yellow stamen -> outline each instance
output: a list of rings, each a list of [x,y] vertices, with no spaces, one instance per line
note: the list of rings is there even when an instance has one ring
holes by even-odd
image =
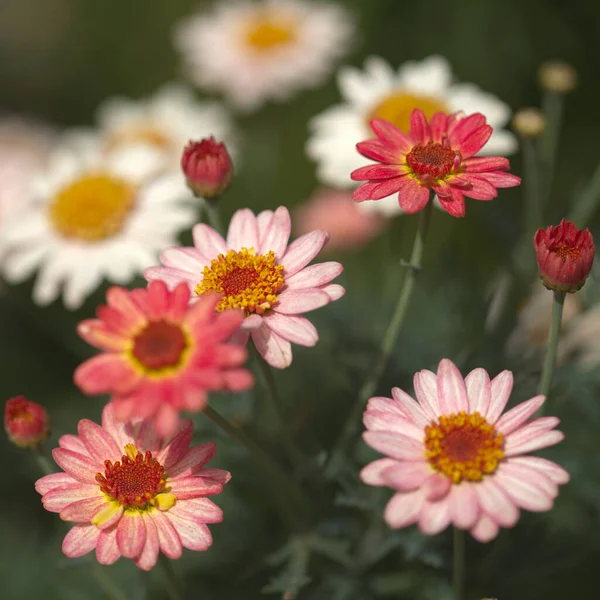
[[[379,118],[387,120],[403,132],[408,134],[410,127],[410,118],[412,111],[416,108],[422,109],[428,121],[433,114],[440,111],[444,112],[448,112],[448,107],[444,101],[434,97],[414,94],[399,91],[393,93],[386,97],[369,112],[367,119],[367,123],[374,118]]]
[[[170,509],[175,504],[176,498],[175,494],[169,493],[160,493],[155,497],[153,501],[153,505],[161,511],[166,511]]]
[[[82,177],[61,189],[49,207],[49,218],[56,231],[65,238],[76,238],[88,242],[95,242],[113,236],[121,230],[135,203],[135,187],[126,181],[109,175],[97,174],[90,174]]]
[[[288,45],[295,41],[297,35],[296,30],[296,25],[291,19],[261,11],[261,12],[252,18],[245,29],[245,39],[248,46],[253,50],[259,52],[267,52],[276,48]]]
[[[137,455],[138,452],[136,446],[131,443],[127,443],[124,448],[126,454],[130,459],[134,460]]]

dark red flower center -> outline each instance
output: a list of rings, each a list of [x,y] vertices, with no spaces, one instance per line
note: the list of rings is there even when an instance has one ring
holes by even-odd
[[[551,249],[551,251],[558,255],[561,259],[565,260],[569,259],[575,263],[579,260],[580,256],[580,247],[562,242],[558,242]]]
[[[254,267],[235,267],[221,279],[222,292],[227,295],[235,295],[244,291],[259,279],[259,274]]]
[[[152,453],[148,451],[144,454],[138,452],[132,444],[128,444],[125,449],[128,455],[123,455],[121,461],[117,461],[113,464],[109,459],[105,461],[105,474],[97,473],[95,479],[100,485],[101,491],[120,503],[124,508],[133,507],[143,508],[158,494],[164,490],[166,480],[164,467],[158,461],[152,457]]]
[[[406,157],[407,162],[414,174],[418,175],[423,180],[443,178],[451,173],[455,167],[456,163],[460,161],[460,154],[446,145],[430,141],[426,144],[418,144],[412,148]]]
[[[188,345],[186,337],[180,326],[162,320],[150,322],[134,339],[132,354],[142,366],[150,370],[157,370],[177,366],[181,361],[182,355]]]

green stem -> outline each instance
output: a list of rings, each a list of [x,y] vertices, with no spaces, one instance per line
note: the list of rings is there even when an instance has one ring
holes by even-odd
[[[224,235],[224,231],[223,226],[220,215],[219,204],[219,198],[217,197],[209,200],[205,200],[204,204],[208,221],[210,225],[215,230],[222,235]]]
[[[600,201],[600,162],[594,172],[591,179],[573,208],[568,219],[576,224],[581,228],[585,227],[592,217]]]
[[[543,171],[543,179],[546,185],[543,194],[547,202],[551,192],[558,149],[558,144],[561,126],[564,103],[564,95],[550,91],[546,91],[543,98],[543,110],[545,121],[545,127],[540,140],[540,153],[542,161]]]
[[[383,338],[378,356],[369,374],[359,392],[356,400],[346,420],[339,437],[330,455],[329,460],[325,467],[325,477],[334,478],[338,473],[348,452],[348,448],[353,442],[356,436],[361,412],[364,408],[366,402],[374,393],[395,346],[414,288],[416,279],[421,267],[425,240],[429,225],[433,203],[431,199],[420,214],[418,227],[411,254],[407,272],[402,285],[394,313]]]
[[[227,434],[248,449],[266,476],[267,481],[271,484],[274,497],[278,504],[283,518],[290,527],[295,528],[302,526],[301,518],[310,504],[304,497],[303,493],[294,480],[290,478],[262,447],[240,428],[229,421],[209,405],[204,410],[204,414]]]
[[[524,176],[523,181],[525,188],[525,229],[529,250],[531,245],[531,238],[539,227],[543,227],[543,208],[542,199],[540,193],[540,179],[538,157],[534,141],[531,137],[521,136],[521,143],[523,152],[524,170]]]
[[[170,559],[161,553],[159,556],[159,562],[162,568],[164,577],[166,581],[166,588],[167,594],[170,600],[181,600],[183,599],[181,582],[177,576],[174,570]]]
[[[463,600],[464,596],[465,570],[465,538],[464,531],[454,527],[453,534],[453,572],[452,579],[454,600]]]
[[[50,460],[45,453],[43,444],[39,444],[34,448],[36,455],[36,459],[41,470],[46,476],[55,472],[54,466]]]
[[[297,465],[302,462],[303,458],[302,454],[293,441],[293,436],[292,431],[286,418],[284,409],[276,384],[272,368],[263,358],[258,351],[252,342],[251,347],[254,354],[255,360],[261,372],[269,401],[273,412],[278,422],[278,428],[281,439],[286,452],[292,464]]]
[[[563,308],[565,299],[565,293],[556,291],[554,293],[551,325],[548,337],[547,351],[540,380],[538,390],[538,394],[543,394],[548,399],[550,389],[555,365],[562,319]]]

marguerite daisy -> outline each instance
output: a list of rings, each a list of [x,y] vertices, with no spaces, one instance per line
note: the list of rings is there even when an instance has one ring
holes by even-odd
[[[178,232],[192,224],[195,217],[195,208],[181,200],[189,197],[183,178],[178,172],[158,178],[148,178],[153,163],[144,152],[135,149],[105,157],[99,139],[78,137],[76,144],[63,146],[55,151],[45,172],[31,182],[36,202],[25,212],[7,223],[0,234],[0,246],[8,252],[1,266],[6,279],[11,282],[23,281],[38,270],[33,292],[35,302],[42,305],[50,303],[63,292],[65,306],[71,309],[79,307],[87,296],[98,286],[103,278],[119,283],[126,283],[156,260],[158,252],[174,243]]]
[[[322,82],[330,71],[335,60],[344,54],[348,48],[352,31],[352,21],[346,10],[340,5],[302,0],[262,0],[258,2],[242,0],[235,2],[221,2],[212,13],[200,13],[185,20],[175,30],[175,43],[182,54],[190,78],[199,85],[218,90],[226,95],[228,100],[240,110],[250,111],[258,108],[267,100],[285,101],[300,89],[316,86]]]

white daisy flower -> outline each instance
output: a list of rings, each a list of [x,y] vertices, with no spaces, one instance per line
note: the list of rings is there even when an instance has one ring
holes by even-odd
[[[220,3],[211,14],[203,12],[186,19],[175,29],[175,44],[182,54],[190,77],[196,84],[220,91],[240,110],[250,111],[258,109],[266,100],[285,101],[302,88],[314,87],[322,82],[332,69],[334,61],[346,52],[350,43],[353,26],[349,13],[340,5],[299,0],[262,0],[258,2],[242,0]]]
[[[65,305],[69,309],[78,308],[89,294],[97,288],[103,278],[123,285],[147,267],[156,263],[159,251],[176,243],[178,232],[192,225],[195,220],[195,207],[181,200],[189,197],[184,181],[179,172],[159,177],[149,177],[150,162],[144,152],[134,149],[105,157],[100,140],[84,140],[80,135],[77,144],[63,143],[51,156],[47,170],[31,181],[35,203],[16,218],[8,221],[0,231],[0,250],[8,252],[0,266],[7,282],[21,282],[38,270],[33,292],[34,301],[42,306],[50,303],[62,293]]]
[[[190,139],[197,140],[211,136],[226,144],[230,154],[235,155],[235,140],[234,128],[231,118],[223,106],[216,102],[199,102],[191,90],[183,85],[172,83],[164,86],[153,95],[145,99],[135,100],[123,97],[114,97],[101,104],[97,112],[97,121],[105,140],[107,153],[127,152],[133,147],[143,147],[146,151],[151,150],[154,157],[148,155],[149,160],[155,159],[158,168],[179,169],[179,163],[184,148]]]
[[[343,99],[343,104],[334,105],[312,119],[310,123],[311,134],[306,146],[307,155],[317,163],[317,174],[323,184],[345,188],[355,187],[357,183],[350,181],[350,172],[364,165],[365,159],[355,150],[356,143],[374,137],[368,123],[373,117],[384,118],[404,132],[408,132],[410,115],[414,108],[420,108],[429,119],[437,111],[453,112],[462,111],[466,113],[481,112],[495,131],[485,147],[485,154],[504,156],[516,152],[517,138],[510,132],[502,129],[511,119],[511,111],[507,104],[470,83],[454,83],[450,65],[446,59],[436,55],[417,62],[404,62],[396,72],[384,59],[373,56],[366,59],[364,70],[351,67],[342,68],[338,74],[338,83]],[[394,196],[377,202],[364,202],[359,205],[364,210],[374,210],[388,215],[401,214],[401,210]]]

